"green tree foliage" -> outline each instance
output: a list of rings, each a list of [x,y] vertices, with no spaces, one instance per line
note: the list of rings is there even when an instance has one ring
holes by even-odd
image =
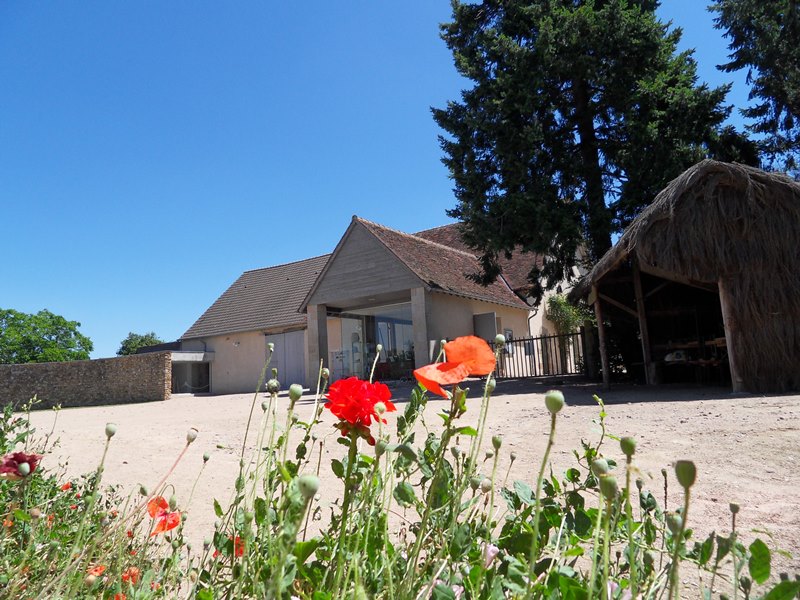
[[[122,356],[135,354],[139,348],[158,344],[165,343],[153,332],[141,334],[130,332],[126,338],[121,343],[121,345],[116,355]]]
[[[573,333],[587,321],[594,321],[594,314],[584,305],[577,305],[570,303],[566,296],[559,294],[554,294],[548,298],[546,303],[547,309],[547,317],[554,325],[558,334],[566,334]]]
[[[442,25],[442,36],[453,53],[457,70],[475,86],[462,92],[461,100],[433,110],[434,119],[448,135],[439,137],[459,204],[448,214],[464,222],[464,240],[482,253],[482,282],[492,281],[500,271],[499,257],[518,249],[546,256],[544,267],[531,273],[535,296],[572,277],[578,249],[585,245],[591,261],[596,260],[610,247],[612,233],[621,230],[675,175],[719,148],[726,158],[739,158],[739,150],[746,146],[744,137],[729,128],[723,140],[719,128],[731,109],[722,105],[729,86],[712,89],[698,84],[695,62],[690,53],[676,51],[681,33],[658,21],[655,12],[658,2],[645,0],[486,0],[476,3],[453,1],[453,22]]]
[[[719,0],[709,7],[716,14],[715,23],[729,41],[730,62],[718,67],[727,73],[747,68],[747,80],[751,87],[749,99],[756,102],[741,112],[754,122],[747,128],[755,133],[763,135],[762,148],[765,154],[788,170],[797,172],[800,155],[800,12],[796,0]]]
[[[88,359],[93,346],[91,340],[79,332],[80,322],[70,321],[45,309],[35,314],[29,314],[10,309],[0,309],[0,364],[55,362]]]

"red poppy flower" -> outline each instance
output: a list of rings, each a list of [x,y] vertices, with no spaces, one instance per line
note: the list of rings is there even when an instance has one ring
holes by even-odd
[[[98,565],[87,568],[87,575],[100,576],[105,572],[106,568],[104,565]]]
[[[127,598],[125,594],[123,593],[116,593],[114,597],[114,600],[127,600]]]
[[[234,537],[229,535],[227,538],[233,542],[233,551],[235,557],[241,557],[244,555],[245,545],[245,541],[239,536]],[[222,554],[219,550],[215,550],[213,554],[212,553],[212,558],[216,558]]]
[[[129,538],[133,538],[134,536],[133,531],[129,529],[126,532],[127,537]]]
[[[66,482],[66,483],[62,485],[60,489],[63,491],[67,491],[71,489],[72,487],[72,486],[71,482]]]
[[[149,514],[157,523],[150,535],[152,536],[172,529],[176,527],[180,524],[181,520],[180,512],[170,512],[168,503],[161,495],[153,498],[148,502],[147,509]]]
[[[42,458],[41,454],[28,454],[21,452],[15,452],[3,456],[0,462],[0,478],[10,480],[22,480],[26,475],[34,472]],[[27,463],[29,468],[28,472],[25,476],[20,472],[19,468],[22,463]]]
[[[135,584],[138,582],[140,575],[140,569],[136,567],[130,567],[124,571],[121,576],[123,582],[130,582],[131,584]]]
[[[415,370],[414,375],[418,382],[430,392],[448,398],[448,393],[440,386],[456,384],[464,380],[469,375],[469,370],[467,366],[460,363],[449,362],[430,364]]]
[[[394,404],[390,401],[391,393],[386,385],[379,383],[372,383],[353,377],[333,382],[326,395],[328,401],[325,406],[338,418],[354,426],[370,426],[372,418],[383,423],[388,422],[374,409],[377,403],[383,403],[386,412],[396,411]]]
[[[480,376],[487,375],[493,371],[495,367],[496,361],[494,354],[486,341],[475,336],[463,336],[445,344],[444,346],[447,362],[451,362],[460,363],[467,366],[469,370],[469,375],[476,376]]]

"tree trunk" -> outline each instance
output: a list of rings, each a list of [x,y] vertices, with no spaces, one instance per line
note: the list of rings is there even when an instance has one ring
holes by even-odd
[[[594,112],[591,107],[586,81],[576,78],[572,83],[574,98],[576,123],[579,136],[579,149],[583,166],[582,170],[585,187],[585,208],[587,233],[590,255],[595,263],[611,246],[611,214],[605,203],[605,199],[598,143],[594,127]]]

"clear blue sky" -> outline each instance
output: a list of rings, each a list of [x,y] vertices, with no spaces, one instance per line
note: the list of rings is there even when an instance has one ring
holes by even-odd
[[[410,233],[449,222],[444,211],[455,204],[429,109],[456,98],[464,83],[455,73],[450,54],[438,36],[438,24],[449,19],[449,1],[411,0],[403,4],[362,0],[290,2],[135,1],[27,2],[0,2],[0,307],[32,312],[45,308],[81,323],[81,330],[95,342],[93,357],[113,356],[126,333],[154,331],[167,341],[178,338],[242,271],[331,252],[354,214]],[[731,78],[714,70],[726,57],[726,44],[700,1],[667,0],[659,13],[684,29],[683,48],[695,48],[701,79],[715,86]],[[740,76],[728,102],[744,106],[747,90]]]

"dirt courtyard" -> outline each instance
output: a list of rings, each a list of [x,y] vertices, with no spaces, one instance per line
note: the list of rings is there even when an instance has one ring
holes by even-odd
[[[755,528],[768,530],[775,539],[767,545],[791,552],[793,558],[775,557],[772,572],[800,573],[800,395],[733,395],[727,389],[672,387],[618,387],[604,392],[592,384],[554,386],[565,392],[567,405],[559,416],[556,443],[551,456],[554,472],[559,476],[575,462],[571,451],[580,447],[580,439],[595,441],[599,438],[598,407],[591,397],[596,392],[607,402],[607,432],[616,436],[633,435],[638,443],[635,461],[652,493],[663,502],[662,468],[668,468],[670,479],[669,509],[676,509],[683,501],[670,466],[677,459],[694,459],[698,469],[689,523],[701,540],[713,529],[726,535],[730,529],[729,501],[742,505],[736,525],[749,545]],[[178,395],[165,402],[61,410],[52,436],[61,441],[43,460],[44,467],[56,470],[61,463],[69,477],[96,469],[105,442],[104,427],[108,421],[119,425],[106,459],[104,482],[122,484],[125,490],[136,490],[141,482],[151,488],[168,470],[185,444],[185,431],[194,426],[200,433],[169,480],[182,510],[187,511],[186,534],[196,544],[214,531],[213,497],[225,507],[231,496],[253,394],[221,396]],[[529,381],[500,381],[491,402],[485,443],[488,450],[492,434],[503,436],[498,473],[506,473],[512,450],[517,456],[508,478],[533,482],[546,444],[549,420],[542,397],[549,386]],[[341,494],[341,483],[330,470],[329,459],[345,451],[336,441],[332,415],[326,410],[317,433],[324,438],[321,493],[323,505]],[[47,434],[53,426],[53,411],[37,411],[31,415],[39,437]],[[258,395],[246,455],[250,456],[257,437],[263,394]],[[473,383],[466,423],[478,418],[480,381]],[[313,396],[305,395],[295,408],[301,420],[308,420],[313,409]],[[438,426],[436,412],[443,407],[443,399],[432,399],[426,413],[429,426]],[[411,388],[409,384],[391,389],[400,412]],[[621,463],[625,460],[617,443],[608,439],[603,452]],[[279,423],[288,399],[283,391],[280,396]],[[203,452],[212,456],[201,474]],[[388,414],[390,431],[394,432],[394,414]],[[194,496],[187,505],[190,491],[197,480]]]

